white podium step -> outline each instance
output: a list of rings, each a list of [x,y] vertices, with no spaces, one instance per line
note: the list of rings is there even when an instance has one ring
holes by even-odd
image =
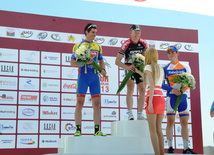
[[[149,143],[151,138],[147,137],[116,137],[112,136],[102,137],[86,136],[82,136],[80,137],[66,137],[61,140],[61,148],[59,147],[58,153],[153,153],[153,149],[151,144]]]
[[[120,121],[112,122],[112,128],[111,126],[112,136],[102,137],[87,136],[75,137],[65,137],[59,140],[59,144],[58,153],[66,154],[73,153],[71,154],[82,153],[90,153],[94,154],[98,153],[102,154],[106,153],[110,154],[114,153],[118,154],[122,153],[123,154],[154,154],[154,153],[150,138],[148,124],[146,120],[139,121],[137,120],[135,121]]]
[[[132,120],[128,121],[118,121],[112,122],[111,127],[111,135],[113,136],[134,137],[150,137],[149,127],[148,126],[148,122],[145,120]]]

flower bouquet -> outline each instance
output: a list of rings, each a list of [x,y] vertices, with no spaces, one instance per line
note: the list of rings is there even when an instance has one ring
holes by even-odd
[[[75,54],[77,62],[77,64],[81,67],[88,63],[91,59],[91,52],[90,48],[87,47],[86,45],[84,45],[80,46],[76,51]],[[92,65],[95,69],[95,70],[99,71],[98,72],[100,76],[100,73],[102,70],[98,64],[93,59]],[[105,75],[103,76],[107,79],[108,77]],[[90,47],[90,44],[89,46]]]
[[[132,64],[136,67],[143,73],[144,70],[145,58],[142,54],[136,54],[131,56],[130,56],[132,60]],[[119,94],[123,89],[134,72],[133,71],[129,71],[128,73],[123,80],[120,85],[116,93],[117,94]]]
[[[176,102],[174,108],[174,112],[176,112],[179,105],[181,101],[183,94],[183,93],[182,89],[188,87],[192,89],[193,89],[197,88],[195,86],[196,82],[194,77],[193,75],[189,73],[183,72],[184,73],[174,76],[173,77],[171,80],[171,82],[179,84],[181,84],[181,88],[180,89],[181,95],[177,96]]]

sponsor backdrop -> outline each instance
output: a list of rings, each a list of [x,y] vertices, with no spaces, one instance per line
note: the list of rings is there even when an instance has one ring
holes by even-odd
[[[127,120],[126,97],[126,87],[119,95],[115,95],[117,89],[124,76],[124,70],[115,66],[115,59],[120,47],[125,40],[129,38],[129,30],[130,24],[109,23],[105,22],[91,21],[37,15],[0,11],[0,83],[0,152],[10,155],[16,153],[25,154],[25,153],[34,155],[57,152],[57,142],[60,137],[71,136],[74,134],[75,130],[74,111],[75,113],[76,96],[77,68],[70,66],[70,59],[73,45],[84,38],[83,29],[87,23],[92,22],[98,26],[98,35],[94,41],[102,45],[105,64],[108,75],[108,79],[100,77],[102,94],[101,113],[101,130],[110,135],[111,133],[111,121]],[[176,45],[179,49],[181,62],[191,67],[192,73],[196,78],[196,90],[188,92],[188,105],[190,109],[190,117],[188,126],[190,135],[190,148],[194,148],[196,152],[201,152],[202,146],[200,104],[199,72],[198,55],[198,34],[197,30],[178,29],[172,28],[146,26],[142,26],[142,36],[148,43],[149,47],[156,48],[159,52],[159,62],[162,66],[168,63],[166,51],[167,47],[171,45]],[[82,114],[82,131],[83,135],[93,135],[94,130],[92,102],[90,94],[87,94]],[[178,115],[176,115],[176,122],[174,130],[174,147],[181,151],[182,147],[181,128]],[[137,116],[137,100],[138,92],[136,86],[133,97],[134,99],[134,111],[135,119]],[[163,121],[163,132],[166,140],[166,115]],[[167,148],[167,142],[164,147]]]

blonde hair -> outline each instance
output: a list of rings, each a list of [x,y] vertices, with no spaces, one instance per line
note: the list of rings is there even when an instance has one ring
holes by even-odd
[[[160,73],[160,69],[158,63],[157,65],[158,57],[158,51],[154,48],[148,48],[145,53],[145,66],[147,65],[151,65],[152,72],[152,76],[154,83],[154,87],[155,85],[156,79],[156,75],[159,79],[160,75],[159,77]],[[154,71],[157,71],[157,75],[155,74],[156,72]],[[145,73],[144,75],[144,79],[146,79],[145,77]],[[146,86],[146,81],[145,84]]]

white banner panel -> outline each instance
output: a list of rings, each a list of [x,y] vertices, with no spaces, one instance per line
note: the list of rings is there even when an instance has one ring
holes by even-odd
[[[59,119],[60,117],[60,107],[49,107],[41,106],[40,109],[40,119]]]
[[[60,57],[60,53],[48,52],[41,52],[41,63],[44,64],[49,64],[60,65],[60,59],[61,61]]]
[[[70,134],[74,134],[76,132],[76,128],[75,121],[61,121],[61,133]]]
[[[38,133],[38,120],[18,120],[18,133]]]
[[[33,63],[39,63],[40,61],[40,52],[38,51],[24,50],[20,50],[20,62]]]
[[[75,108],[73,107],[62,107],[61,110],[61,119],[65,119],[69,120],[73,119],[72,120],[75,118]]]
[[[21,119],[38,119],[38,113],[39,115],[38,106],[19,106],[18,109],[18,118]]]
[[[17,111],[17,107],[16,106],[12,106],[0,105],[0,118],[12,118],[10,119],[15,118],[16,118]]]
[[[61,105],[64,106],[76,106],[77,99],[76,98],[76,94],[66,93],[62,93],[61,96]]]
[[[41,148],[58,148],[58,145],[59,135],[40,135],[39,146]]]
[[[17,136],[13,135],[1,135],[0,138],[0,148],[4,149],[11,148],[15,148],[15,137]]]
[[[0,61],[7,61],[14,62],[18,62],[18,49],[12,49],[0,48]]]
[[[41,65],[41,77],[57,78],[60,78],[60,66],[53,66]]]
[[[19,104],[26,104],[35,105],[39,105],[39,93],[37,92],[19,92]]]
[[[40,133],[59,133],[59,121],[40,121]]]
[[[17,104],[17,92],[15,91],[0,91],[0,104]]]
[[[17,135],[17,148],[37,148],[38,146],[38,135]]]
[[[116,120],[114,121],[119,120],[119,110],[117,109],[112,109],[102,108],[101,111],[101,120]]]
[[[83,108],[82,111],[82,120],[93,120],[93,108]]]
[[[6,63],[0,62],[0,68],[1,66],[0,71],[0,75],[3,75],[16,76],[18,75],[18,64],[16,63]]]
[[[78,68],[76,67],[62,67],[62,78],[65,79],[77,79],[78,75]]]
[[[19,89],[22,90],[28,90],[35,91],[39,91],[39,79],[37,78],[19,78]]]
[[[40,98],[41,99],[40,102],[41,105],[60,105],[60,93],[41,93]]]
[[[94,122],[90,121],[82,121],[82,125],[81,132],[84,134],[94,134]]]
[[[117,107],[118,109],[119,105],[118,96],[108,95],[101,95],[101,106],[104,107]]]
[[[101,131],[106,134],[111,134],[111,122],[101,122]]]
[[[120,96],[120,107],[127,108],[126,100],[126,96]],[[135,96],[133,96],[133,108],[137,108],[137,97]]]
[[[181,129],[182,129],[180,124],[175,124],[175,135],[180,136],[181,136]],[[188,128],[189,136],[192,136],[192,125],[190,124],[188,124]]]
[[[0,89],[13,90],[17,90],[17,77],[0,77]]]
[[[40,66],[39,65],[25,64],[20,64],[19,69],[19,76],[23,76],[34,77],[39,77],[40,75]]]
[[[54,91],[59,92],[60,90],[60,80],[46,79],[41,79],[41,91]]]
[[[16,133],[16,120],[0,120],[0,133]]]

